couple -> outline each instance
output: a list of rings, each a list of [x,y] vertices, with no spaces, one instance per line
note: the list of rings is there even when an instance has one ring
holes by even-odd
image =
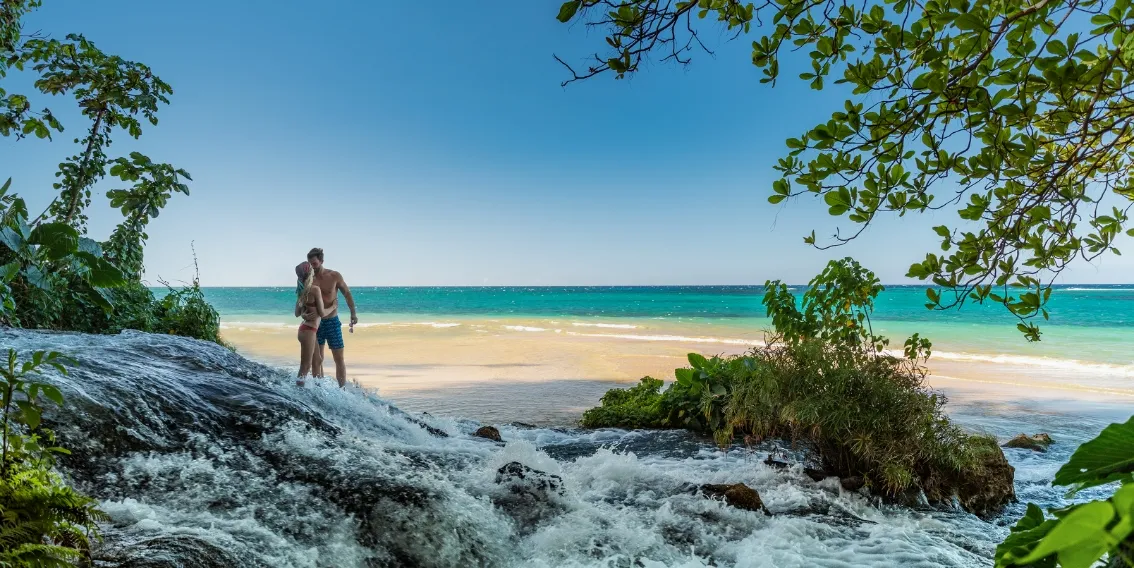
[[[346,371],[343,354],[344,344],[337,308],[338,294],[341,290],[351,312],[350,325],[351,334],[358,321],[353,297],[341,274],[336,271],[326,269],[323,264],[324,254],[322,248],[314,248],[307,254],[307,261],[296,266],[298,282],[294,315],[303,319],[298,331],[298,338],[301,348],[301,361],[296,385],[302,387],[309,372],[315,377],[323,377],[324,344],[329,343],[335,364],[337,381],[340,387],[345,387]]]

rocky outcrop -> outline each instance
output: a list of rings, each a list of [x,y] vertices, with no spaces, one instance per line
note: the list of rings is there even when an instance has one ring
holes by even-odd
[[[846,477],[840,478],[840,485],[844,490],[852,492],[857,492],[865,486],[865,479],[860,476],[850,476]]]
[[[495,482],[501,489],[492,496],[495,505],[508,512],[517,522],[517,528],[523,534],[527,534],[545,520],[558,515],[562,511],[564,490],[562,477],[528,467],[518,462],[509,462],[497,470]]]
[[[1005,505],[1016,501],[1014,486],[1014,467],[1009,464],[1003,452],[993,439],[988,438],[986,443],[982,441],[973,441],[973,449],[976,460],[974,464],[959,471],[949,473],[947,477],[940,474],[923,474],[921,486],[929,503],[948,503],[955,497],[963,509],[983,518],[987,518],[999,513]]]
[[[474,432],[473,436],[484,438],[497,442],[503,442],[499,430],[492,426],[483,426]]]
[[[748,511],[769,513],[764,505],[758,492],[742,483],[735,484],[706,484],[700,486],[700,491],[708,497],[715,499],[722,499],[732,507]]]
[[[1047,449],[1053,442],[1052,438],[1046,433],[1040,433],[1032,436],[1028,436],[1024,434],[1020,434],[1003,444],[1003,447],[1028,449],[1040,452],[1046,452]]]
[[[545,494],[554,493],[562,495],[563,491],[563,482],[560,476],[544,472],[530,468],[518,462],[510,462],[498,469],[495,480],[495,484],[508,486],[513,493],[536,493]]]

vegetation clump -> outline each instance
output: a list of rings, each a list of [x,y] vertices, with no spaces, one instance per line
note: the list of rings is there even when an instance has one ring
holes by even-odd
[[[54,446],[53,432],[39,428],[44,401],[62,405],[63,397],[55,387],[35,380],[41,368],[50,367],[64,373],[66,360],[57,353],[35,352],[30,358],[20,359],[15,351],[9,349],[6,361],[0,367],[0,566],[62,567],[74,565],[88,558],[92,538],[97,538],[96,523],[108,518],[95,507],[95,501],[71,488],[53,468],[55,454],[66,453],[65,449]]]
[[[966,432],[950,422],[944,411],[945,397],[924,387],[924,360],[929,354],[930,342],[916,336],[907,341],[904,357],[887,352],[888,340],[872,333],[870,319],[874,298],[882,289],[874,275],[849,259],[833,262],[814,280],[799,303],[780,282],[769,282],[765,302],[777,332],[768,345],[741,356],[708,358],[695,354],[689,355],[690,367],[676,371],[676,382],[663,392],[661,380],[647,378],[634,388],[609,390],[598,407],[584,414],[584,427],[681,428],[712,434],[724,446],[739,436],[787,439],[811,448],[828,473],[844,478],[859,477],[875,493],[896,498],[920,488],[931,502],[945,502],[957,497],[964,508],[982,515],[992,513],[1014,498],[1013,474],[994,438]]]

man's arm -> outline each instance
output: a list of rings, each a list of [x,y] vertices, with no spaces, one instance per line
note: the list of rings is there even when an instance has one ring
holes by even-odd
[[[349,286],[346,284],[341,274],[336,272],[338,279],[338,285],[345,299],[351,314],[350,325],[352,326],[358,323],[356,308]]]

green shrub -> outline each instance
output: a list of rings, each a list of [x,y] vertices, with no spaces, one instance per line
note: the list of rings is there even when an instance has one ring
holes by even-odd
[[[97,523],[108,518],[95,507],[95,501],[68,486],[58,473],[53,471],[54,455],[67,451],[54,446],[54,434],[40,427],[41,403],[45,399],[61,405],[64,397],[53,385],[34,381],[38,369],[49,366],[65,373],[64,360],[58,353],[36,352],[28,359],[22,361],[14,350],[9,349],[6,364],[0,367],[0,567],[57,567],[72,566],[88,558],[91,538],[97,538]]]
[[[663,392],[660,381],[646,379],[634,389],[607,392],[600,406],[584,414],[583,426],[676,427],[712,434],[720,445],[729,446],[738,435],[784,439],[810,447],[829,473],[843,477],[861,477],[874,493],[903,499],[909,490],[921,488],[932,503],[958,498],[964,509],[981,514],[992,513],[1014,497],[1013,471],[994,439],[968,433],[952,424],[944,412],[945,397],[924,387],[925,369],[921,362],[929,355],[930,342],[916,335],[905,342],[905,357],[890,356],[885,350],[889,340],[873,333],[870,318],[875,298],[882,288],[875,275],[851,259],[831,262],[798,301],[781,282],[768,282],[765,303],[776,330],[768,345],[743,356],[706,358],[697,354],[689,354],[690,367],[675,371],[676,382]]]
[[[615,427],[626,428],[664,428],[669,426],[668,417],[662,410],[661,403],[663,396],[660,391],[663,381],[649,377],[643,377],[639,384],[627,389],[610,389],[601,399],[601,406],[589,410],[584,413],[581,423],[584,427],[591,428]]]
[[[717,437],[728,440],[737,432],[762,438],[784,438],[812,447],[828,472],[844,477],[859,476],[878,493],[896,497],[915,486],[925,489],[930,500],[941,501],[956,493],[965,480],[983,477],[988,460],[1003,456],[994,439],[970,434],[952,424],[944,413],[945,397],[930,391],[922,384],[923,371],[906,360],[886,356],[863,357],[855,350],[814,340],[796,344],[761,348],[746,357],[752,364],[728,366],[737,374],[722,378],[730,384],[731,395],[725,412],[727,423]]]
[[[154,311],[154,332],[188,337],[225,344],[220,337],[219,314],[206,300],[198,282],[194,280],[192,284],[179,289],[170,287],[167,295],[156,303]]]

